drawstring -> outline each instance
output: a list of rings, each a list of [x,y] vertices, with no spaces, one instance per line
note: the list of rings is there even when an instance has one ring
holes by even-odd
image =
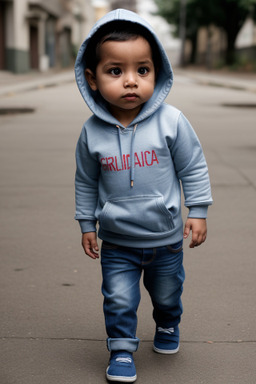
[[[132,188],[134,185],[134,169],[135,165],[134,154],[134,142],[137,126],[139,124],[135,124],[137,125],[134,125],[131,143],[130,158],[131,158],[130,177],[130,184]],[[123,168],[123,155],[121,139],[121,130],[120,126],[116,125],[116,126],[118,129],[118,135],[120,154],[121,158],[122,170]]]
[[[121,160],[122,170],[123,168],[123,153],[122,149],[121,136],[121,130],[120,126],[116,125],[117,129],[118,127],[118,131],[119,147]]]
[[[134,155],[134,141],[137,127],[137,123],[134,127],[132,136],[131,147],[131,174],[130,178],[131,182],[131,187],[133,187],[134,183],[134,166],[135,168],[134,162],[135,164]]]

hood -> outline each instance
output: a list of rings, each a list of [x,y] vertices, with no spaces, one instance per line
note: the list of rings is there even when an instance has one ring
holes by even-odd
[[[97,117],[111,124],[120,124],[109,112],[106,103],[99,93],[91,90],[85,78],[86,58],[85,52],[89,41],[98,30],[107,24],[116,21],[126,21],[139,24],[148,30],[152,35],[156,41],[161,59],[154,92],[152,96],[143,106],[139,114],[131,124],[132,125],[137,124],[155,112],[166,98],[171,88],[173,81],[173,72],[169,60],[161,43],[151,26],[137,14],[127,10],[121,9],[117,9],[107,14],[96,23],[81,46],[77,55],[75,66],[75,74],[78,87],[83,98],[90,109]]]

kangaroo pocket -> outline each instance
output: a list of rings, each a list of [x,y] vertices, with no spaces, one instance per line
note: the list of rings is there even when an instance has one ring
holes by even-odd
[[[141,238],[159,236],[171,231],[174,227],[171,212],[166,207],[162,196],[135,196],[128,198],[110,200],[106,202],[102,211],[99,217],[99,222],[102,229],[106,231],[112,232],[117,234]]]

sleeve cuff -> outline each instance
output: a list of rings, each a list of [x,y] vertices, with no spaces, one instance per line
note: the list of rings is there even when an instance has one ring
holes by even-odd
[[[96,232],[96,221],[83,220],[79,220],[79,223],[81,230],[82,233],[92,232]]]
[[[203,205],[201,206],[193,206],[189,207],[188,206],[189,210],[188,218],[200,218],[205,219],[207,218],[208,206],[209,205]]]

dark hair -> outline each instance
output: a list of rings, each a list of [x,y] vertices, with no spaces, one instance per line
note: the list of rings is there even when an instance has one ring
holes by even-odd
[[[134,40],[138,38],[138,37],[142,37],[147,40],[151,48],[153,61],[156,73],[159,68],[160,64],[160,56],[158,47],[156,42],[152,34],[144,27],[139,24],[126,21],[114,21],[106,24],[102,27],[94,34],[89,42],[85,52],[84,56],[86,67],[94,73],[96,72],[96,68],[100,60],[100,49],[101,45],[107,41],[123,41]]]

